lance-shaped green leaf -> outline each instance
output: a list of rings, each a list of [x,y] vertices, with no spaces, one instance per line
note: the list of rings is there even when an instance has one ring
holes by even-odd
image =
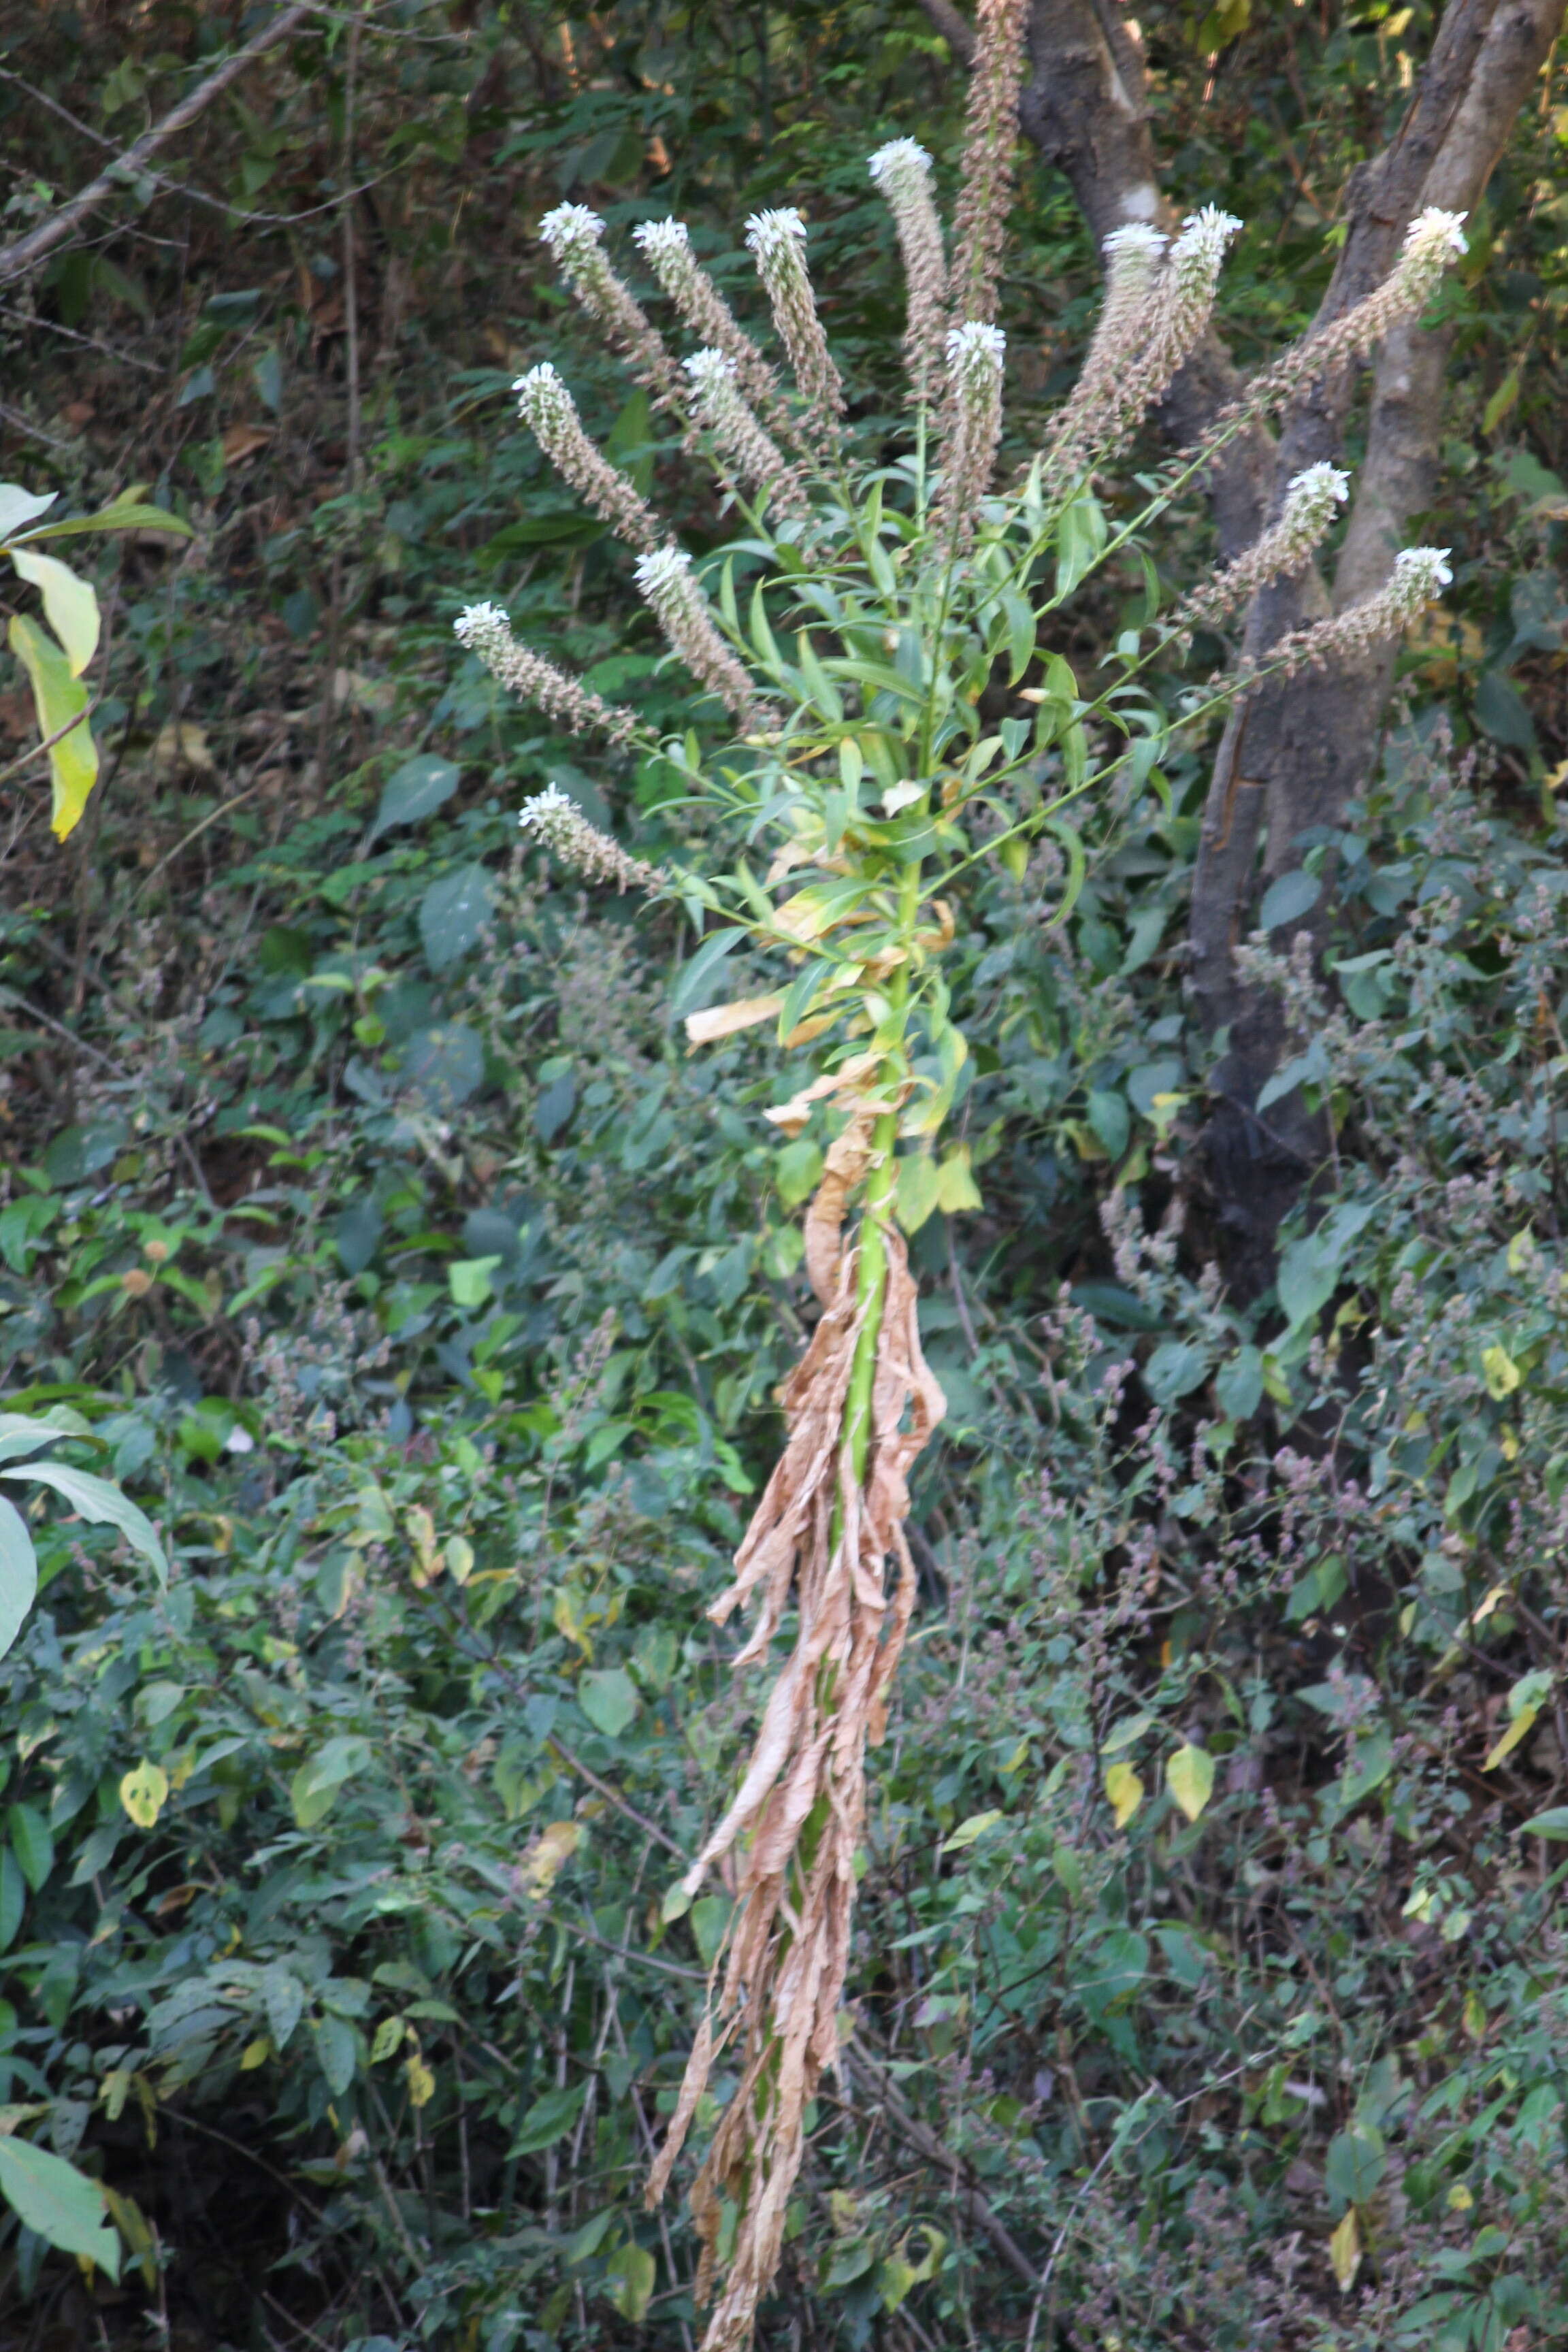
[[[136,1550],[150,1561],[162,1582],[167,1581],[168,1561],[162,1542],[145,1513],[110,1481],[57,1461],[46,1461],[0,1472],[4,1478],[46,1484],[72,1504],[84,1519],[116,1526]]]

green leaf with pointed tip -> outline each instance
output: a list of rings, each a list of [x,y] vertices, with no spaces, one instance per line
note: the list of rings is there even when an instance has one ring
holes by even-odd
[[[25,2225],[56,2249],[88,2259],[118,2281],[121,2254],[119,2237],[106,2219],[104,2195],[99,2184],[58,2156],[13,2136],[0,2137],[0,2191]]]
[[[0,1472],[7,1479],[41,1482],[57,1491],[88,1520],[116,1526],[134,1549],[153,1564],[162,1584],[167,1582],[168,1562],[162,1542],[145,1513],[110,1481],[59,1462],[47,1461]]]
[[[0,1657],[12,1646],[37,1593],[37,1576],[36,1552],[25,1521],[8,1500],[0,1496]]]
[[[87,690],[72,674],[63,650],[28,617],[18,614],[10,620],[7,642],[29,675],[42,739],[59,738],[49,744],[52,792],[51,825],[57,838],[64,840],[79,821],[98,776],[98,752],[85,718],[89,701]]]

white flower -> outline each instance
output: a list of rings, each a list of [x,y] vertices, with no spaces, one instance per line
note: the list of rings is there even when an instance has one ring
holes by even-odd
[[[685,360],[682,366],[700,394],[711,396],[721,393],[724,387],[735,380],[737,373],[735,362],[720,350],[709,347],[700,350]]]
[[[1184,218],[1182,232],[1172,250],[1172,262],[1179,269],[1194,267],[1211,276],[1216,274],[1229,242],[1242,229],[1242,221],[1209,205]]]
[[[945,346],[950,367],[954,373],[968,378],[983,378],[987,374],[1001,374],[1005,349],[1005,336],[1002,330],[991,323],[969,320],[946,334]]]
[[[684,550],[667,546],[651,551],[639,558],[633,568],[637,588],[649,602],[657,604],[660,598],[683,594],[689,584],[690,558]]]
[[[567,262],[585,257],[598,246],[605,233],[605,222],[587,207],[565,202],[546,215],[540,223],[539,234],[558,261]]]
[[[1310,547],[1331,521],[1334,506],[1346,500],[1349,488],[1349,475],[1329,463],[1317,463],[1293,477],[1287,486],[1281,520],[1283,529],[1292,534],[1302,534],[1304,546]]]
[[[517,821],[523,829],[547,833],[553,820],[561,816],[579,814],[576,803],[552,782],[542,792],[525,802]]]
[[[745,243],[763,269],[786,256],[797,254],[806,241],[806,226],[797,207],[768,209],[747,218]]]
[[[689,249],[689,238],[687,225],[680,220],[671,218],[641,224],[632,231],[633,241],[652,263],[661,258],[676,257]]]
[[[1131,223],[1112,231],[1105,239],[1102,251],[1109,264],[1124,262],[1142,265],[1144,270],[1152,269],[1163,252],[1169,241],[1165,234],[1147,224]]]
[[[1413,606],[1433,600],[1453,579],[1452,570],[1447,559],[1452,551],[1448,548],[1418,547],[1400,551],[1394,560],[1393,585],[1397,596]]]
[[[889,142],[874,152],[868,160],[869,177],[879,188],[891,189],[928,180],[931,168],[931,156],[918,142],[910,138],[900,138]]]
[[[484,602],[466,607],[453,622],[454,633],[463,645],[473,645],[495,635],[497,631],[510,632],[510,620],[505,609],[497,603]]]
[[[519,413],[532,425],[572,417],[575,413],[571,393],[553,365],[546,362],[538,363],[514,381],[512,388],[519,395]]]
[[[1414,258],[1444,262],[1463,257],[1468,249],[1462,227],[1467,215],[1428,206],[1411,222],[1404,242],[1404,252]]]

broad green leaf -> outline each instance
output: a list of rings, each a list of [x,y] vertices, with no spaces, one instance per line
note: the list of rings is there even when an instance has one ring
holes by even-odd
[[[635,1719],[642,1705],[637,1688],[625,1670],[615,1668],[588,1672],[582,1676],[577,1692],[579,1705],[594,1727],[611,1739],[621,1736]]]
[[[1519,1833],[1537,1836],[1549,1841],[1568,1841],[1568,1806],[1559,1806],[1548,1810],[1533,1817],[1521,1825]]]
[[[606,2263],[605,2279],[610,2302],[622,2317],[635,2324],[645,2318],[652,2297],[657,2274],[655,2259],[651,2252],[631,2242],[616,2250]]]
[[[585,2098],[585,2084],[550,2091],[532,2105],[523,2118],[509,2155],[517,2156],[543,2151],[565,2136],[577,2117]]]
[[[984,1204],[973,1175],[969,1146],[961,1144],[949,1153],[937,1170],[936,1202],[944,1213],[952,1215],[980,1209]]]
[[[1103,1775],[1103,1785],[1107,1800],[1111,1805],[1117,1827],[1123,1828],[1137,1811],[1145,1792],[1144,1783],[1133,1767],[1125,1761],[1116,1761],[1106,1767]]]
[[[280,2051],[287,2047],[303,2012],[305,2002],[304,1989],[298,1977],[279,1962],[268,1965],[262,1976],[261,1993],[272,2044]]]
[[[1363,2124],[1331,2137],[1325,2160],[1325,2184],[1334,2202],[1365,2206],[1374,2195],[1387,2169],[1387,2159],[1382,2135],[1369,2124]]]
[[[12,1413],[0,1413],[0,1463],[15,1460],[37,1450],[39,1446],[58,1442],[62,1431],[58,1424],[39,1417]]]
[[[7,1950],[14,1940],[25,1912],[26,1900],[26,1886],[18,1862],[7,1846],[0,1853],[0,1953]]]
[[[493,886],[484,867],[476,861],[432,883],[419,904],[418,923],[426,958],[433,971],[444,971],[473,948],[489,919],[493,904]]]
[[[17,547],[11,550],[12,562],[20,575],[41,592],[47,618],[66,654],[71,675],[79,678],[89,664],[100,642],[100,614],[94,586],[57,558]]]
[[[448,1285],[453,1303],[460,1308],[476,1309],[482,1307],[492,1295],[494,1272],[502,1261],[497,1255],[468,1260],[449,1261],[447,1267]]]
[[[100,2186],[58,2156],[14,2137],[0,2137],[0,2191],[24,2225],[58,2250],[87,2260],[118,2281],[121,2257],[120,2240],[106,2218],[104,2195]]]
[[[328,2013],[314,2021],[311,2031],[317,2059],[330,2090],[335,2097],[342,2097],[353,2084],[357,2069],[358,2047],[353,2029],[346,2020]]]
[[[1277,877],[1265,894],[1258,914],[1259,928],[1271,931],[1300,919],[1317,904],[1321,893],[1321,884],[1317,877],[1298,868]]]
[[[13,483],[0,483],[0,546],[6,546],[16,532],[22,530],[56,502],[58,493],[34,494]]]
[[[162,1584],[167,1583],[168,1561],[162,1542],[145,1513],[110,1481],[58,1461],[29,1464],[22,1469],[0,1470],[0,1476],[14,1480],[37,1481],[50,1486],[74,1506],[82,1517],[96,1523],[108,1523],[119,1528],[134,1549],[153,1565]]]
[[[1143,1370],[1144,1384],[1156,1403],[1169,1407],[1192,1391],[1204,1381],[1208,1369],[1207,1352],[1202,1346],[1189,1340],[1166,1341],[1154,1350]]]
[[[12,1646],[36,1596],[37,1580],[36,1551],[25,1521],[9,1500],[0,1496],[0,1657]]]
[[[169,1780],[160,1765],[144,1760],[121,1778],[119,1790],[121,1803],[127,1814],[137,1826],[147,1829],[154,1825],[169,1793]]]
[[[290,1799],[297,1824],[301,1830],[314,1827],[330,1812],[345,1783],[368,1769],[373,1759],[370,1741],[358,1735],[344,1735],[330,1739],[295,1772],[290,1784]]]
[[[1190,1822],[1196,1822],[1210,1801],[1215,1782],[1215,1768],[1214,1757],[1200,1747],[1187,1743],[1169,1759],[1166,1768],[1167,1785],[1175,1802]]]
[[[42,740],[60,737],[49,746],[52,791],[51,825],[57,838],[65,839],[80,818],[99,772],[98,753],[84,715],[89,703],[87,689],[72,674],[62,649],[26,614],[15,614],[9,624],[8,643],[28,675]]]
[[[390,828],[419,822],[444,805],[456,792],[462,772],[454,762],[424,753],[405,761],[385,782],[369,837],[373,841]]]

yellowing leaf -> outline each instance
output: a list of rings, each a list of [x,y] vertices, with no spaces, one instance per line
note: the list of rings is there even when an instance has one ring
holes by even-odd
[[[1474,2209],[1474,2197],[1468,2186],[1462,2182],[1455,2182],[1448,2189],[1445,2200],[1449,2210],[1465,2211]]]
[[[997,1810],[992,1810],[967,1818],[946,1839],[941,1850],[943,1853],[963,1850],[972,1845],[1004,1815]]]
[[[1138,1809],[1145,1793],[1145,1785],[1134,1768],[1125,1761],[1117,1761],[1105,1768],[1103,1784],[1106,1796],[1112,1808],[1118,1828],[1123,1828]]]
[[[246,2045],[240,2059],[240,2071],[253,2071],[264,2064],[272,2053],[272,2046],[269,2038],[264,2035],[253,2040]]]
[[[531,1897],[537,1901],[545,1898],[562,1867],[576,1850],[583,1833],[579,1822],[568,1819],[548,1825],[524,1856],[522,1866]]]
[[[1467,1992],[1462,2011],[1464,2029],[1470,2038],[1478,2042],[1483,2039],[1488,2028],[1487,2011],[1473,1986]]]
[[[41,592],[47,621],[65,651],[71,676],[79,677],[89,664],[100,642],[100,616],[94,587],[58,559],[36,552],[23,546],[11,549],[12,560],[18,573]]]
[[[981,1208],[984,1203],[972,1174],[970,1151],[968,1145],[959,1145],[942,1163],[937,1172],[937,1203],[945,1213],[952,1214]]]
[[[1537,1256],[1537,1247],[1532,1229],[1528,1225],[1523,1227],[1511,1238],[1508,1246],[1507,1264],[1509,1273],[1516,1276],[1523,1273]]]
[[[421,2109],[430,2102],[436,2087],[434,2075],[420,2054],[415,2052],[406,2061],[405,2070],[407,2080],[411,2103],[416,2109]]]
[[[1540,1713],[1539,1706],[1527,1704],[1484,1759],[1483,1769],[1489,1770],[1499,1764],[1523,1740],[1533,1726]]]
[[[42,739],[58,738],[49,747],[52,791],[51,825],[57,838],[64,840],[79,819],[99,772],[98,752],[85,718],[89,699],[86,688],[72,675],[62,649],[26,615],[14,615],[8,629],[8,643],[28,674]]]
[[[652,2296],[656,2277],[656,2264],[652,2253],[632,2242],[617,2250],[606,2266],[605,2284],[610,2302],[622,2317],[636,2324],[645,2317]]]
[[[1521,1386],[1521,1373],[1504,1346],[1496,1344],[1483,1350],[1481,1361],[1485,1383],[1489,1395],[1495,1401],[1501,1402]]]
[[[1363,2258],[1363,2248],[1358,2217],[1354,2206],[1349,2209],[1331,2237],[1329,2250],[1331,2266],[1342,2292],[1348,2293],[1355,2279]]]
[[[1171,1756],[1166,1767],[1167,1785],[1175,1802],[1190,1822],[1195,1822],[1204,1811],[1213,1792],[1215,1771],[1215,1759],[1205,1750],[1189,1743]]]
[[[472,1571],[475,1560],[473,1547],[466,1537],[456,1535],[447,1539],[443,1550],[443,1556],[449,1576],[460,1585],[465,1584]]]
[[[119,1792],[124,1811],[136,1825],[145,1829],[153,1825],[169,1793],[168,1777],[158,1765],[145,1760],[121,1778]]]
[[[898,1222],[904,1232],[912,1235],[926,1223],[938,1205],[940,1181],[935,1159],[929,1152],[921,1151],[899,1159],[896,1171],[895,1210]]]
[[[394,2054],[402,2046],[405,2033],[405,2021],[399,2017],[395,2015],[384,2018],[378,2026],[372,2044],[371,2058],[373,2063],[379,2063]]]
[[[736,1000],[686,1015],[684,1026],[692,1049],[760,1024],[777,1016],[784,999],[775,993]]]

